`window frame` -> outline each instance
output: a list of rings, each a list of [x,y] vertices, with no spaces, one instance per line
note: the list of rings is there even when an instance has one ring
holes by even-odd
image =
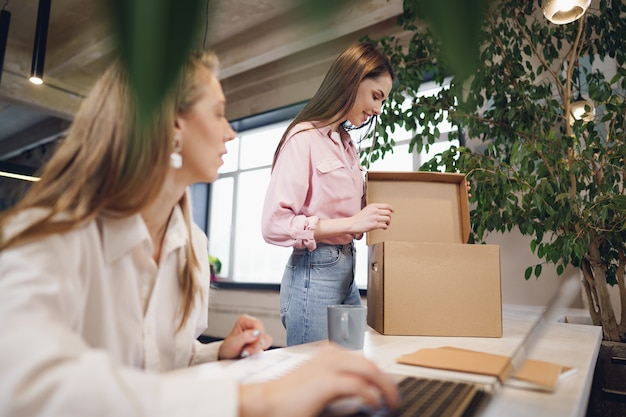
[[[230,124],[235,132],[245,131],[259,128],[273,124],[282,122],[294,118],[306,104],[307,100],[265,112],[245,117],[231,121]],[[199,226],[203,229],[207,236],[210,236],[210,226],[211,216],[210,209],[212,201],[212,184],[195,184],[192,189],[192,197],[194,200],[194,219]],[[211,285],[216,288],[231,289],[235,288],[257,290],[255,289],[276,290],[280,289],[280,283],[255,282],[243,282],[232,279],[213,281]],[[235,218],[236,209],[237,179],[240,170],[233,175],[234,181],[233,196],[232,217]],[[235,239],[231,239],[229,250],[231,258],[234,251]],[[206,194],[204,195],[202,190],[198,189],[200,185],[206,186]],[[200,202],[195,202],[196,196]]]

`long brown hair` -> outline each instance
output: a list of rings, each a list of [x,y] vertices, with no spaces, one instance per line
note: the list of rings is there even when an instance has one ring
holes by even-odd
[[[272,167],[276,164],[279,155],[293,127],[299,123],[309,121],[321,122],[324,127],[342,120],[354,105],[359,86],[362,81],[369,78],[376,78],[387,73],[394,80],[394,72],[388,58],[369,43],[361,42],[350,46],[335,59],[316,93],[296,116],[285,131],[276,149],[273,160]]]
[[[0,251],[40,238],[73,230],[101,215],[119,218],[130,216],[140,212],[154,201],[160,191],[160,187],[152,185],[163,183],[169,168],[169,161],[173,145],[172,135],[176,114],[188,112],[201,95],[197,74],[200,68],[217,71],[217,60],[213,54],[193,52],[184,64],[179,80],[149,123],[140,123],[126,73],[120,62],[116,62],[103,74],[82,104],[66,136],[42,172],[40,181],[33,184],[29,191],[18,204],[0,215]],[[191,244],[191,217],[188,198],[185,194],[179,202],[190,237],[186,248],[187,260],[179,275],[179,286],[183,298],[179,330],[185,324],[199,289],[195,276],[199,263]],[[6,236],[6,226],[17,213],[30,208],[44,208],[45,215],[15,234]]]

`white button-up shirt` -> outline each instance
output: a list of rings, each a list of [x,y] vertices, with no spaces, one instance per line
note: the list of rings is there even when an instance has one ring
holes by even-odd
[[[234,380],[212,380],[192,365],[216,359],[219,343],[204,345],[195,340],[207,326],[209,277],[209,268],[206,236],[196,227],[193,233],[193,245],[200,262],[199,278],[202,290],[184,327],[179,332],[181,298],[178,283],[178,272],[185,258],[184,246],[188,239],[182,213],[177,206],[168,224],[159,266],[152,259],[153,245],[143,219],[138,215],[123,219],[99,218],[71,232],[53,235],[0,252],[0,416],[197,416],[237,416],[237,386]],[[40,213],[31,210],[18,216],[10,225],[16,230],[32,222]]]

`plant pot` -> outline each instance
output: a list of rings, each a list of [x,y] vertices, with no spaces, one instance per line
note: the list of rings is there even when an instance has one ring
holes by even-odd
[[[626,343],[602,341],[595,369],[586,416],[589,417],[621,417],[626,416]]]

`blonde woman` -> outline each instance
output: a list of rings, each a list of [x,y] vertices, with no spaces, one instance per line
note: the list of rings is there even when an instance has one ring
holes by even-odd
[[[392,405],[397,401],[396,387],[372,362],[332,346],[325,347],[311,361],[285,377],[270,382],[242,385],[228,378],[213,378],[192,365],[218,359],[231,359],[254,354],[271,346],[272,339],[257,319],[241,315],[225,341],[204,345],[195,340],[207,326],[209,270],[206,236],[192,223],[186,189],[193,183],[214,181],[226,150],[225,144],[236,136],[225,116],[225,98],[216,75],[216,58],[210,54],[192,54],[177,85],[149,125],[138,125],[124,70],[116,63],[103,75],[81,107],[66,138],[26,197],[14,208],[3,214],[0,220],[0,415],[103,416],[314,416],[332,400],[356,394],[372,405],[381,399]]]

